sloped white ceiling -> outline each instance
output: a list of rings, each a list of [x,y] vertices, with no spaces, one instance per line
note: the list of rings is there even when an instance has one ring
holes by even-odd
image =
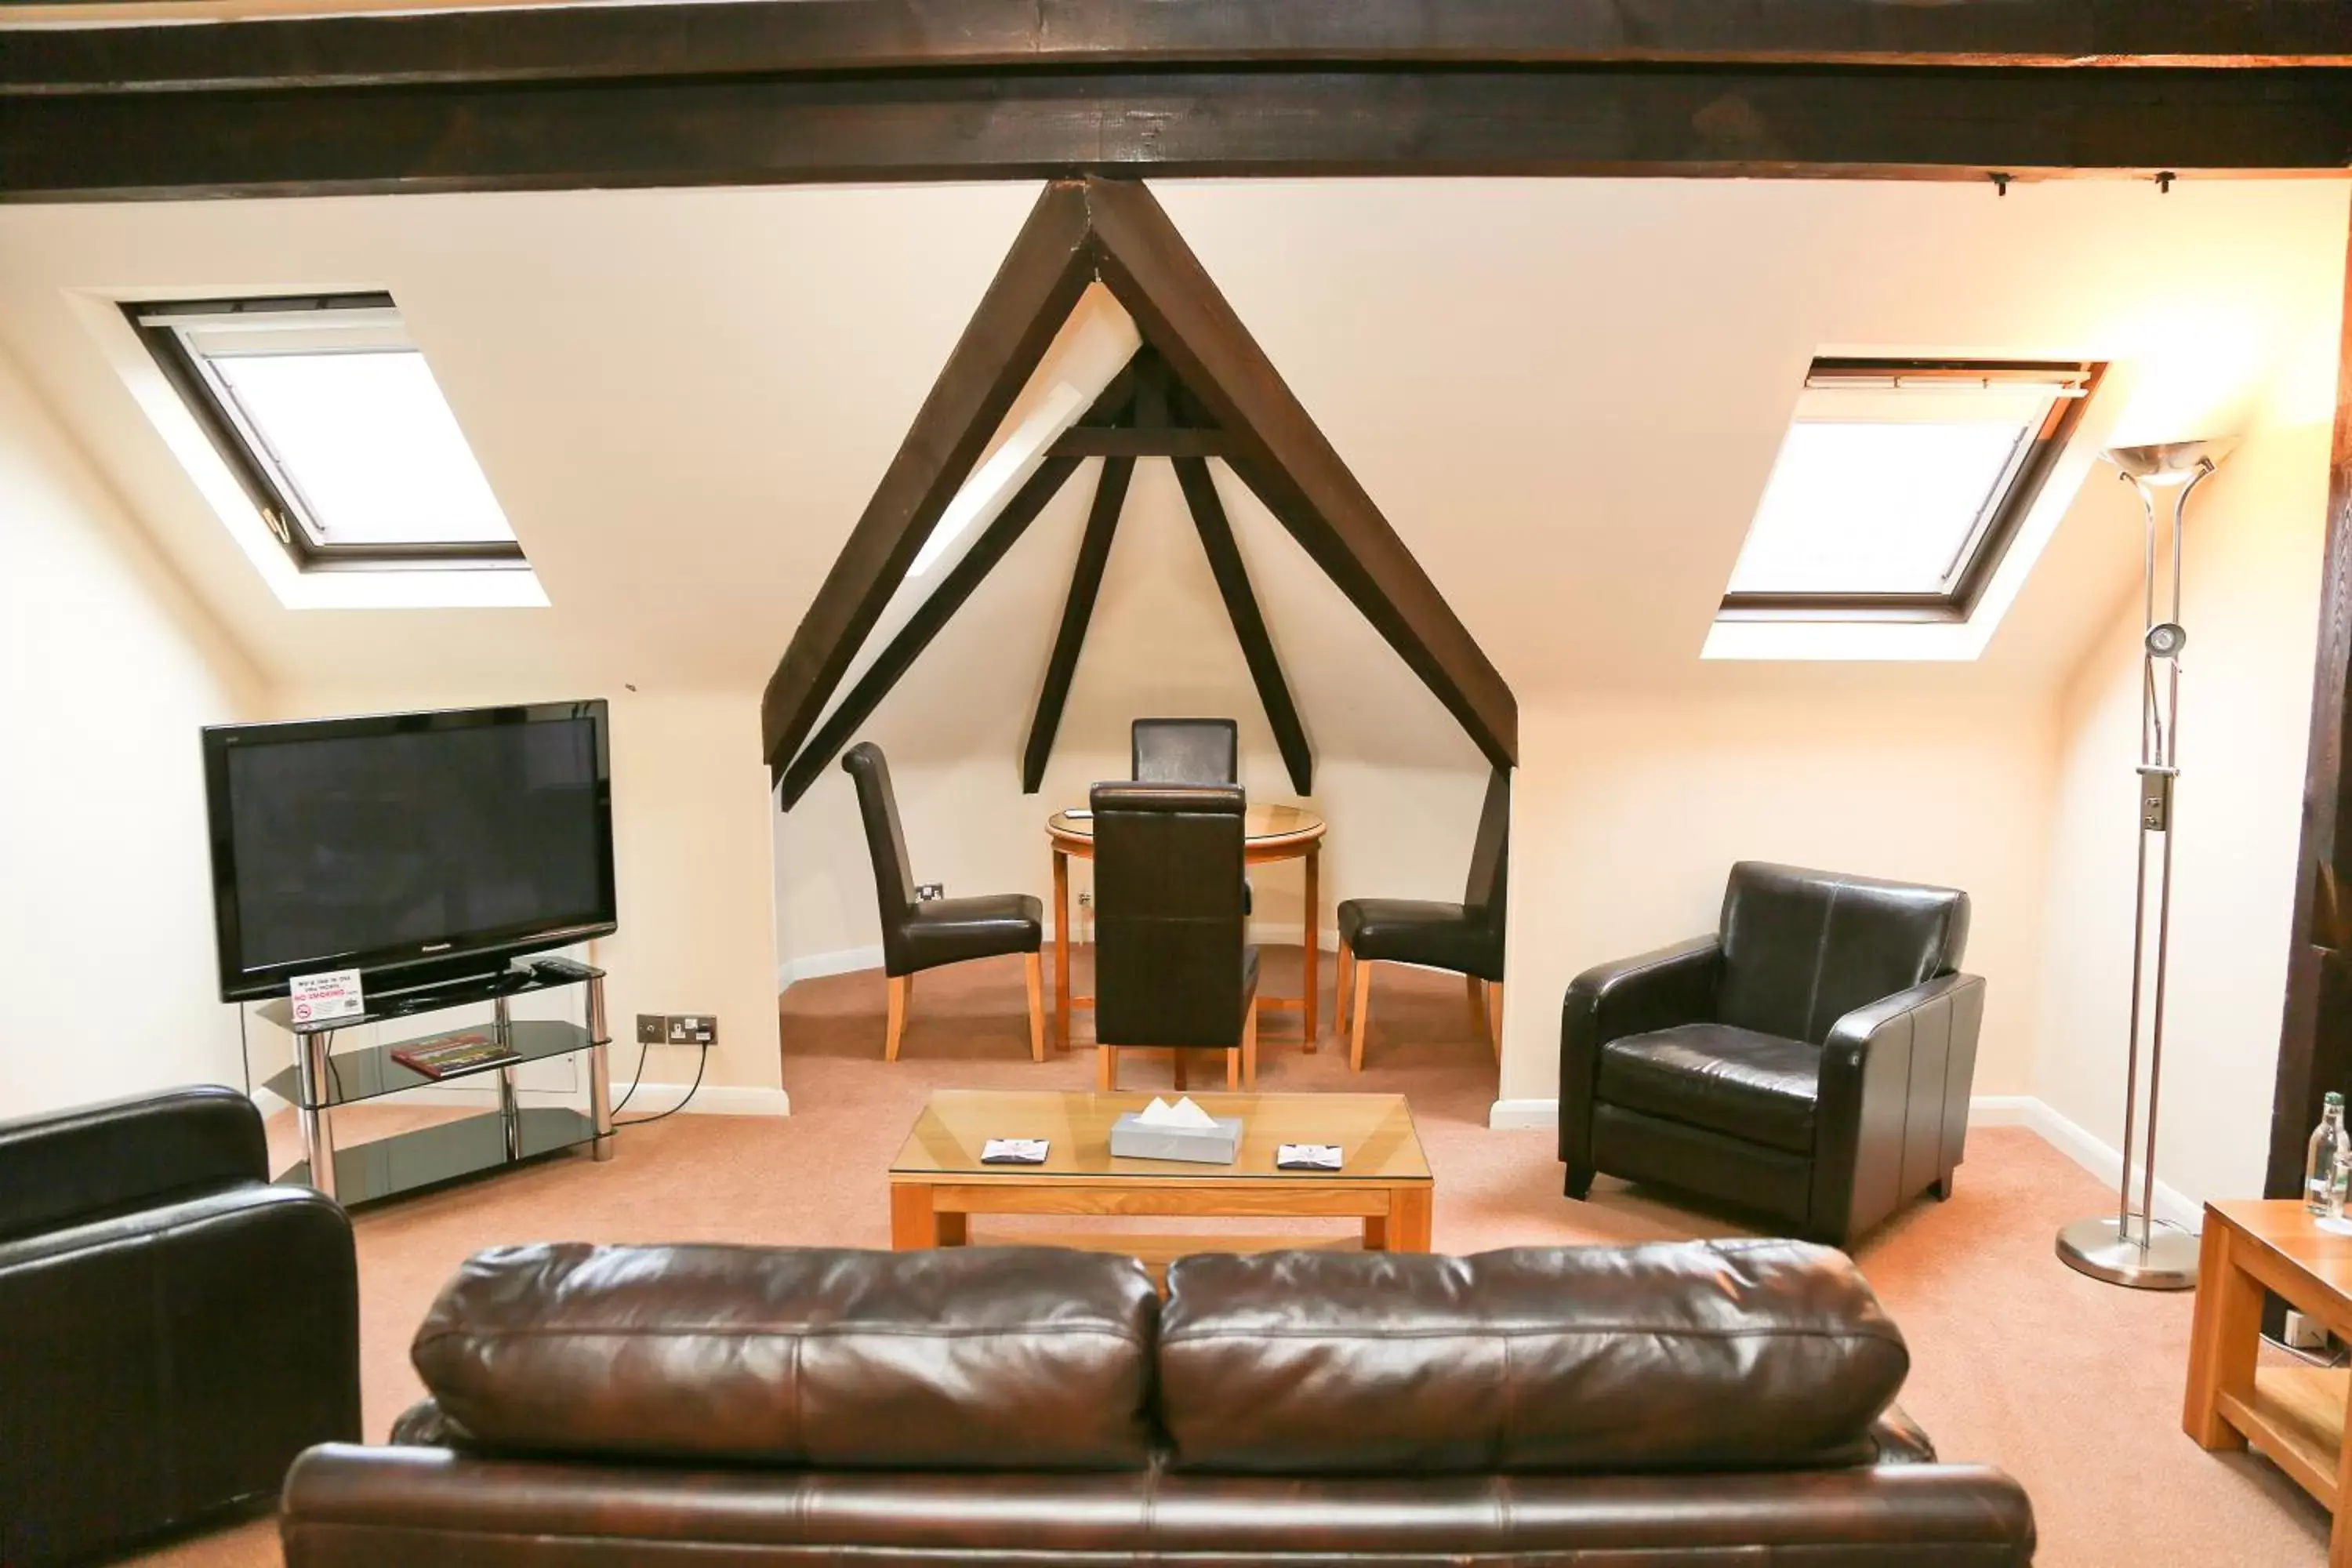
[[[16,209],[0,212],[0,336],[235,637],[280,681],[455,683],[487,668],[565,690],[641,685],[758,690],[1034,198],[1034,187],[997,185],[489,195]],[[2127,363],[2142,391],[2126,417],[2143,437],[2200,434],[2277,382],[2301,318],[2340,287],[2346,188],[2338,182],[2055,183],[2011,188],[1851,182],[1211,182],[1155,187],[1181,229],[1286,378],[1525,702],[1566,690],[1764,689],[1779,680],[2053,689],[2134,570],[2128,497],[2086,494],[1982,661],[1967,667],[1724,670],[1696,658],[1811,355],[1826,349],[2097,356]],[[387,287],[409,318],[553,602],[549,610],[295,613],[274,603],[124,386],[144,365],[110,299]],[[1064,731],[1103,739],[1145,710],[1257,711],[1167,466],[1140,464]],[[1237,483],[1219,476],[1245,556],[1318,752],[1457,767],[1475,763],[1433,702]],[[946,752],[1014,754],[1039,683],[1097,465],[1088,464],[885,705],[890,730]],[[937,575],[902,593],[885,632]]]

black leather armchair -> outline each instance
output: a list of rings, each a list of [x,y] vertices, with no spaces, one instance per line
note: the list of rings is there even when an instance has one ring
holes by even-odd
[[[108,1552],[247,1500],[275,1495],[294,1457],[311,1445],[361,1436],[355,1258],[350,1223],[340,1206],[310,1188],[269,1184],[262,1120],[249,1100],[227,1088],[205,1086],[0,1123],[0,1562],[10,1568]]]
[[[1095,1005],[1100,1088],[1116,1088],[1116,1051],[1129,1047],[1174,1048],[1174,1082],[1184,1087],[1184,1050],[1207,1047],[1227,1051],[1227,1087],[1255,1082],[1255,994],[1258,951],[1245,943],[1244,930],[1244,797],[1240,788],[1100,783],[1091,791],[1095,844],[1096,945]]]
[[[1488,1037],[1499,1061],[1507,910],[1509,777],[1506,769],[1491,773],[1476,833],[1463,901],[1459,904],[1408,900],[1349,900],[1338,905],[1339,951],[1335,1029],[1349,1037],[1350,1067],[1360,1071],[1373,962],[1398,962],[1464,973],[1475,1025]]]
[[[843,755],[843,766],[855,782],[876,881],[888,992],[885,1060],[898,1060],[913,976],[923,969],[1013,952],[1024,954],[1032,1056],[1037,1062],[1045,1059],[1041,960],[1043,901],[1032,894],[1004,894],[919,901],[885,753],[872,742],[860,742]]]
[[[1598,1171],[1674,1187],[1769,1215],[1807,1238],[1846,1247],[1924,1190],[1948,1198],[1962,1153],[1984,992],[1983,979],[1959,973],[1970,910],[1965,892],[1745,861],[1731,868],[1718,934],[1591,970],[1570,984],[1561,1022],[1560,1147],[1569,1196],[1582,1199]]]

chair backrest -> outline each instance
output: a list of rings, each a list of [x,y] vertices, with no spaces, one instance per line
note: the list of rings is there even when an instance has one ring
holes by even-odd
[[[844,754],[842,764],[855,783],[875,879],[886,942],[916,901],[914,881],[885,754],[873,742],[859,742]]]
[[[1131,726],[1131,776],[1136,782],[1199,785],[1237,784],[1237,723],[1230,719],[1201,718],[1149,718],[1135,720]]]
[[[1238,787],[1098,783],[1091,792],[1094,834],[1096,1026],[1097,1041],[1108,1045],[1231,1047],[1239,1043],[1243,1019],[1244,795]]]
[[[1718,997],[1718,1022],[1820,1045],[1845,1013],[1957,970],[1963,956],[1969,916],[1969,895],[1955,889],[1894,882],[1759,862],[1739,862],[1729,875],[1720,924],[1725,965]]]
[[[1490,774],[1478,825],[1463,900],[1465,910],[1498,937],[1503,929],[1507,910],[1510,780],[1507,769],[1495,768]]]

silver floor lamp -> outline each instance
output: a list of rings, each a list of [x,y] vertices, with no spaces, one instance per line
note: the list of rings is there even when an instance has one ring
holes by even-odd
[[[2121,1169],[2115,1213],[2066,1225],[2057,1235],[2056,1250],[2065,1264],[2092,1278],[2138,1289],[2193,1289],[2198,1268],[2198,1239],[2179,1226],[2154,1218],[2153,1205],[2171,896],[2174,785],[2178,776],[2179,656],[2187,638],[2180,623],[2183,521],[2189,496],[2236,443],[2221,439],[2113,448],[2103,454],[2136,489],[2142,502],[2146,530],[2140,759],[2132,984]],[[2161,493],[2172,501],[2167,618],[2158,620],[2159,538],[2157,503]],[[2145,1028],[2148,1052],[2147,1101],[2144,1125],[2136,1128],[2144,997],[2152,980]],[[2160,837],[2153,955],[2147,950],[2149,837]],[[2137,1211],[2132,1194],[2137,1130],[2140,1186]]]

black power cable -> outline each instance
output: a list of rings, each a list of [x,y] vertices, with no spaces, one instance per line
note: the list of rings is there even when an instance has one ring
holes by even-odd
[[[700,1055],[695,1078],[686,1095],[674,1106],[650,1116],[624,1120],[619,1115],[642,1083],[643,1075],[650,1046],[641,1045],[640,1059],[632,1085],[613,1110],[613,1125],[615,1131],[625,1127],[647,1125],[676,1114],[686,1107],[698,1092],[705,1073],[711,1045],[704,1042],[700,1047]]]

